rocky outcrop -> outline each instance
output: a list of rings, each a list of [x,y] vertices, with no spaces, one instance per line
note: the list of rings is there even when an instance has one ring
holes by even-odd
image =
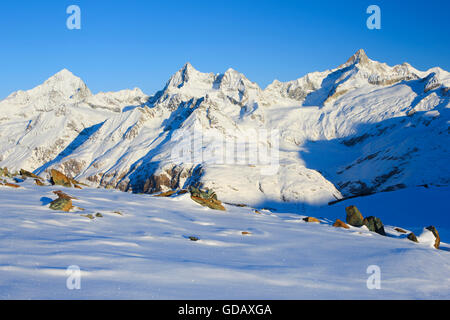
[[[419,242],[415,234],[414,233],[410,233],[407,237],[407,239],[411,240],[412,241],[417,243]]]
[[[61,191],[54,191],[53,193],[59,197],[55,200],[50,203],[50,209],[54,210],[59,211],[69,212],[74,206],[72,204],[72,199],[77,199],[77,198],[70,196],[65,193]]]
[[[350,229],[350,227],[345,223],[339,219],[337,219],[333,225],[333,227],[348,229]]]
[[[311,217],[307,217],[302,220],[308,223],[320,223],[320,222],[317,218]]]
[[[357,207],[352,205],[346,208],[347,217],[346,218],[346,222],[350,225],[356,227],[360,227],[364,225],[363,220],[364,220],[362,215],[358,209]]]
[[[435,238],[434,248],[439,249],[440,243],[440,238],[439,234],[437,230],[434,226],[430,226],[425,229],[431,231]]]
[[[191,195],[191,199],[196,202],[203,206],[216,210],[226,211],[225,207],[222,205],[221,201],[218,200],[216,195],[214,191],[210,190],[203,191],[203,190],[193,187],[191,187],[189,191],[190,191]]]
[[[381,235],[386,236],[385,229],[384,231],[384,226],[380,219],[376,217],[370,216],[371,217],[364,218],[363,223],[370,231],[375,232]]]
[[[57,170],[53,169],[52,169],[50,173],[51,177],[51,183],[54,185],[58,185],[70,188],[72,187],[72,184],[71,179],[66,176],[62,173]]]
[[[50,203],[50,209],[54,210],[59,211],[69,212],[73,207],[71,199],[59,198]]]

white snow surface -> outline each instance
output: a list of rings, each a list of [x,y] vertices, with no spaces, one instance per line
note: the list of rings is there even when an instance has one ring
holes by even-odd
[[[37,187],[28,179],[18,190],[0,186],[0,210],[2,221],[0,228],[0,299],[450,299],[450,246],[444,242],[449,239],[450,221],[442,218],[442,212],[448,212],[450,208],[445,200],[450,188],[415,188],[344,201],[333,206],[290,208],[274,211],[260,209],[260,215],[252,208],[226,205],[227,212],[211,210],[198,205],[189,198],[189,194],[171,198],[158,198],[150,195],[91,188],[82,190],[62,188],[65,193],[77,197],[73,204],[86,210],[68,213],[51,211],[48,204],[55,196],[52,191],[61,189],[57,187]],[[387,238],[371,232],[366,228],[337,229],[331,226],[335,216],[345,221],[345,207],[355,203],[365,215],[381,208],[378,212],[386,226]],[[413,243],[394,230],[394,226],[405,228],[415,226],[419,230],[436,220],[441,221],[435,226],[441,233],[441,250],[432,248],[423,234],[424,243]],[[81,290],[70,290],[65,286],[69,275],[65,272],[69,266],[78,266],[81,270]],[[381,289],[370,290],[367,286],[368,266],[379,266],[381,273]],[[314,214],[322,223],[306,223],[301,218]],[[103,216],[91,220],[80,215],[97,213]],[[199,238],[196,242],[188,240],[192,236]],[[428,209],[429,214],[424,216],[423,207]],[[252,233],[243,236],[243,231]]]

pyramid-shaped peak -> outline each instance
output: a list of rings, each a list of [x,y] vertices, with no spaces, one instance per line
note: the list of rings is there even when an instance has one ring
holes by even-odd
[[[51,77],[48,79],[60,80],[75,79],[79,79],[79,78],[75,76],[72,72],[65,68],[55,74]]]
[[[350,57],[345,65],[346,66],[348,66],[354,64],[358,64],[358,63],[363,65],[367,63],[370,60],[363,49],[359,49],[355,54]]]

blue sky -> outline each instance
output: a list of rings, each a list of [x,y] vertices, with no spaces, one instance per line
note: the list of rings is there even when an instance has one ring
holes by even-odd
[[[264,88],[275,79],[283,81],[293,80],[313,71],[321,71],[338,66],[360,48],[364,48],[370,58],[393,65],[407,61],[422,71],[437,65],[450,71],[450,2],[445,0],[409,1],[363,1],[289,1],[285,0],[269,1],[210,1],[154,1],[148,0],[30,1],[0,1],[0,99],[14,91],[32,88],[63,68],[67,68],[84,80],[93,92],[139,87],[149,95],[163,87],[168,78],[188,61],[197,69],[204,72],[222,72],[231,67],[243,73]],[[66,8],[73,4],[80,6],[82,13],[82,30],[68,30]],[[382,30],[368,30],[366,8],[374,3],[381,8]]]

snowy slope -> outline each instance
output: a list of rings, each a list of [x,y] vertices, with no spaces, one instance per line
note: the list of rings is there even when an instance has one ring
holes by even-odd
[[[450,180],[448,139],[449,129],[449,100],[450,74],[438,67],[422,72],[405,63],[394,67],[370,60],[362,49],[341,66],[322,72],[314,72],[296,80],[284,83],[276,81],[264,90],[237,71],[230,69],[223,74],[201,73],[188,63],[171,77],[164,88],[153,96],[147,97],[139,90],[92,95],[79,79],[65,70],[29,93],[17,93],[0,102],[0,109],[7,117],[0,119],[1,165],[15,170],[24,167],[44,176],[49,168],[58,168],[68,175],[91,184],[131,191],[149,193],[188,186],[197,183],[214,189],[222,200],[234,203],[259,204],[284,202],[322,204],[347,196],[394,190],[421,185],[447,186]],[[174,151],[185,150],[191,142],[183,138],[191,135],[201,137],[202,144],[194,143],[190,152],[204,157],[194,159],[174,158]],[[253,147],[276,156],[276,161],[249,161]],[[236,149],[248,151],[233,154],[231,160],[222,156],[226,147],[223,142],[236,142]],[[279,134],[279,141],[259,133],[263,131]],[[263,137],[249,143],[245,138]]]
[[[84,212],[65,213],[49,210],[48,203],[56,196],[51,192],[60,188],[53,187],[37,187],[28,179],[19,190],[0,186],[0,207],[2,218],[0,229],[0,299],[448,299],[450,295],[450,245],[442,243],[439,251],[426,244],[415,244],[393,230],[394,226],[418,230],[434,222],[444,242],[449,240],[450,220],[442,218],[437,212],[450,210],[448,203],[432,200],[445,198],[450,188],[417,188],[410,192],[384,193],[323,207],[305,207],[303,213],[321,218],[321,224],[303,222],[302,215],[288,209],[274,212],[262,209],[259,215],[250,207],[242,208],[226,205],[227,212],[210,210],[195,203],[186,195],[173,198],[159,198],[116,191],[90,188],[82,190],[62,188],[64,192],[76,197],[74,205],[85,208]],[[372,214],[371,208],[383,218],[389,237],[383,237],[364,228],[339,229],[331,227],[329,218],[345,218],[345,205],[356,204],[365,215]],[[66,270],[69,266],[78,266],[81,270],[81,290],[67,290],[66,283],[68,276]],[[379,266],[381,273],[381,290],[369,290],[366,283],[370,275],[366,270],[373,265]],[[101,213],[102,217],[91,220],[83,215]],[[192,236],[199,238],[197,242],[188,240]],[[423,215],[424,206],[431,214]]]

